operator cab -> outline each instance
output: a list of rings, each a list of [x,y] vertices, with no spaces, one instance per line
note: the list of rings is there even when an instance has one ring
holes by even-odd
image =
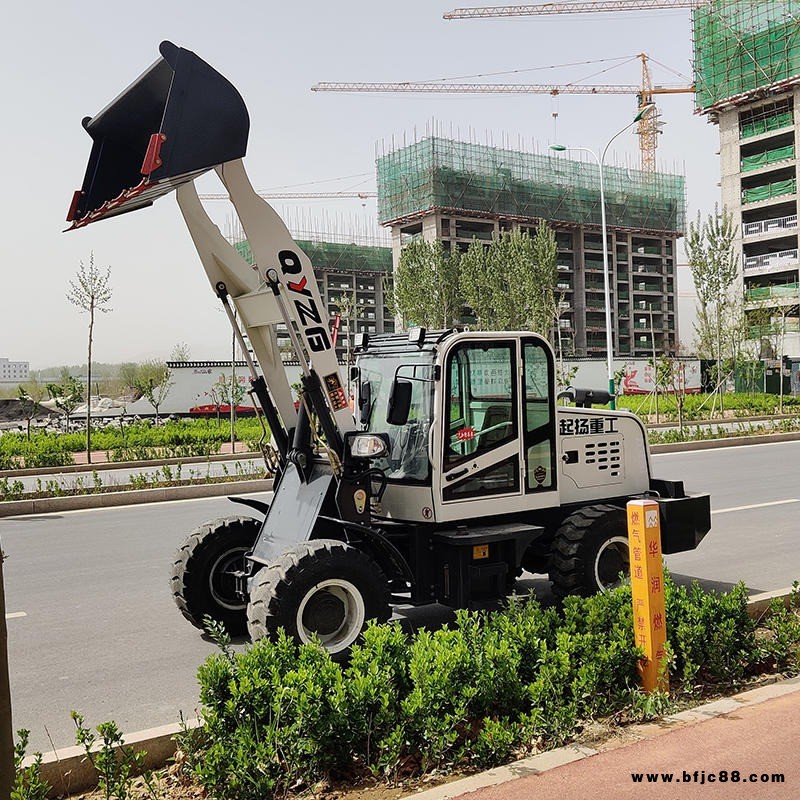
[[[532,333],[455,332],[451,330],[362,338],[353,375],[357,386],[356,415],[363,431],[383,435],[388,444],[386,454],[372,463],[387,477],[387,487],[378,516],[408,521],[437,522],[510,513],[557,503],[556,432],[552,351],[544,340]]]

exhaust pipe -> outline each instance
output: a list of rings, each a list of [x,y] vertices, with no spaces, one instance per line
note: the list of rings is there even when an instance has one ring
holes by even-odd
[[[246,153],[249,130],[249,117],[244,101],[232,84],[193,52],[165,40],[159,47],[161,57],[115,99],[95,116],[83,118],[82,123],[93,143],[82,187],[75,192],[67,217],[72,229],[106,218],[149,206],[158,198],[220,164],[242,158]]]

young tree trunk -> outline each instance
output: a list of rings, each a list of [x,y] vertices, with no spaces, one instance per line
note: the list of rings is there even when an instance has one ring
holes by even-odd
[[[92,302],[89,311],[88,354],[87,377],[87,392],[86,423],[86,444],[87,464],[91,464],[91,388],[92,366],[92,346],[94,315],[94,307]]]
[[[717,304],[717,357],[718,367],[717,386],[719,394],[720,408],[721,415],[724,417],[724,401],[723,378],[723,369],[721,351],[721,343],[722,335],[721,331],[722,319],[722,308],[719,302]]]

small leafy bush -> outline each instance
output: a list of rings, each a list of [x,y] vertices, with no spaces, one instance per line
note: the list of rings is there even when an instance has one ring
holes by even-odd
[[[522,753],[558,746],[573,738],[584,721],[601,715],[633,720],[651,719],[670,710],[676,693],[695,694],[701,685],[735,686],[767,664],[800,672],[800,588],[796,593],[794,610],[777,609],[760,633],[746,612],[747,596],[743,584],[726,593],[704,593],[696,583],[686,589],[665,578],[672,694],[644,695],[636,668],[642,652],[634,646],[630,588],[588,598],[567,598],[560,608],[543,608],[533,599],[510,598],[506,609],[491,614],[460,611],[453,625],[408,636],[395,624],[369,626],[346,667],[333,663],[324,651],[312,644],[299,647],[281,633],[276,641],[262,640],[236,655],[223,635],[210,631],[221,649],[199,668],[202,730],[192,735],[185,766],[210,795],[225,800],[260,800],[325,781],[370,775],[394,778],[450,767],[489,767]]]
[[[17,734],[18,739],[14,748],[14,765],[15,769],[14,780],[11,791],[11,800],[46,800],[51,788],[49,784],[42,780],[41,776],[42,754],[38,752],[34,754],[34,763],[27,767],[23,767],[23,762],[25,758],[30,736],[30,732],[26,729],[20,729]]]
[[[103,794],[106,800],[127,800],[134,797],[134,781],[140,775],[146,794],[138,792],[135,797],[160,798],[152,773],[144,768],[145,752],[126,747],[122,733],[114,721],[101,722],[93,731],[84,725],[84,716],[73,710],[71,715],[76,727],[75,743],[83,748],[85,756],[95,769],[98,777],[98,788]]]
[[[742,680],[751,664],[758,660],[759,653],[755,635],[755,624],[747,612],[748,593],[744,584],[740,583],[727,593],[705,592],[695,581],[690,588],[678,586],[672,581],[665,581],[665,607],[670,643],[675,657],[674,672],[687,691],[697,682],[734,686]]]

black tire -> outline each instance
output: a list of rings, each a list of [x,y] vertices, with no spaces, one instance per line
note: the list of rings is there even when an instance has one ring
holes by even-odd
[[[253,548],[261,527],[260,520],[247,517],[227,517],[206,523],[192,532],[178,551],[172,569],[170,583],[174,599],[183,616],[197,628],[203,629],[203,619],[206,615],[223,624],[230,635],[239,636],[247,632],[247,605],[235,593],[232,572],[244,568],[244,554]]]
[[[557,532],[553,542],[550,561],[549,574],[554,594],[561,598],[570,595],[588,596],[599,591],[606,591],[619,585],[619,574],[629,575],[629,565],[626,512],[620,508],[608,505],[585,506],[565,519]]]
[[[303,543],[285,552],[275,564],[258,571],[251,589],[248,610],[248,630],[253,641],[276,634],[280,627],[298,643],[306,643],[315,633],[334,661],[343,662],[348,659],[351,646],[358,640],[368,620],[386,621],[391,614],[388,581],[378,565],[364,552],[337,540],[318,539]]]

